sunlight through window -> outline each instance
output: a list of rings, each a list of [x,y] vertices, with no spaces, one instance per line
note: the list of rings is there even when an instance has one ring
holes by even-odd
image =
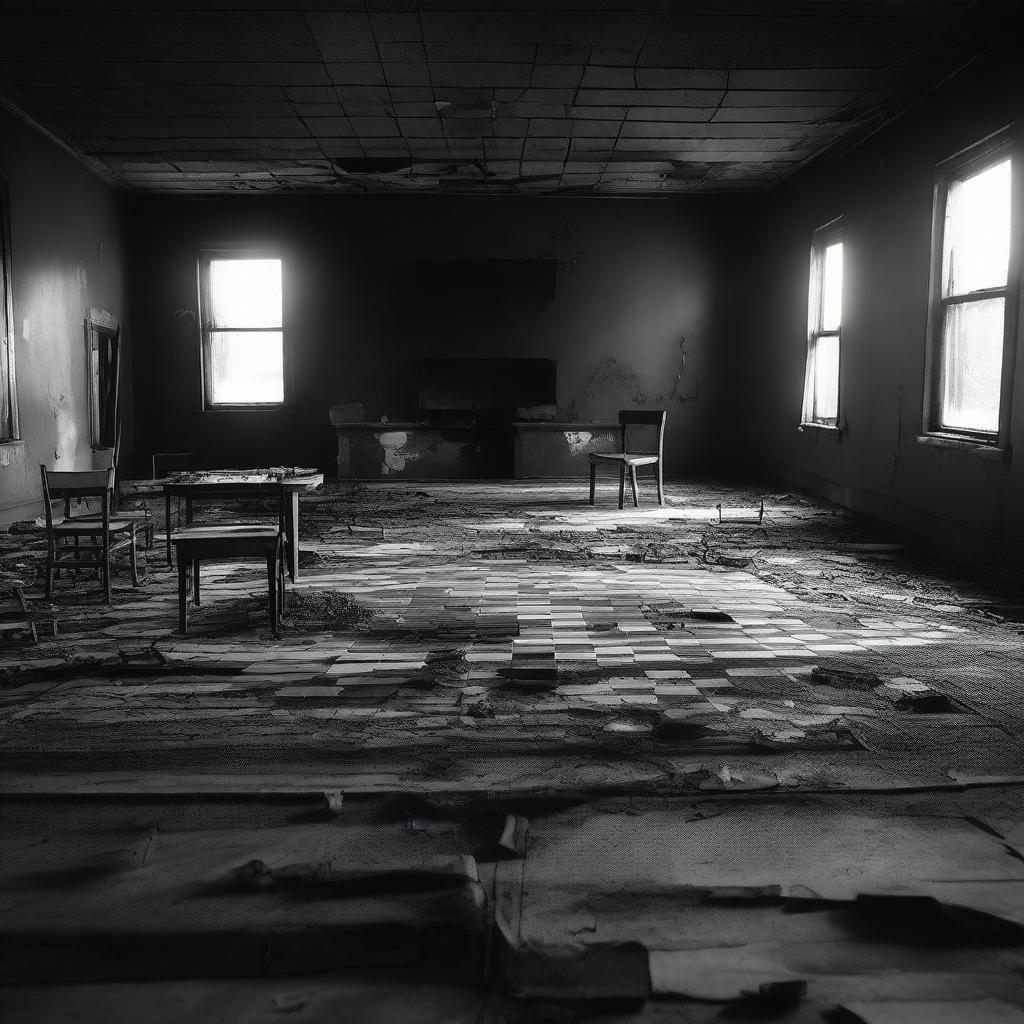
[[[208,405],[259,405],[280,404],[284,401],[282,263],[280,259],[217,255],[206,259],[203,264],[204,304],[204,364]]]
[[[1011,162],[1008,157],[973,174],[951,180],[947,189],[943,232],[942,281],[942,326],[940,360],[940,427],[948,430],[994,434],[998,432],[1010,239]]]
[[[843,246],[839,225],[830,225],[816,232],[812,245],[808,310],[808,345],[802,416],[803,424],[835,427],[838,423],[839,405],[840,346],[843,286]]]

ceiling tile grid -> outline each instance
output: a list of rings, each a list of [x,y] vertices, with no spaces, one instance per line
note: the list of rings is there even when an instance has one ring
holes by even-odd
[[[40,0],[0,11],[0,92],[129,189],[164,192],[445,192],[624,195],[768,189],[832,146],[851,143],[893,117],[996,40],[999,12],[1013,5],[981,0],[689,0],[648,3],[543,4],[540,0],[485,3],[452,0],[341,2],[269,0],[143,4],[110,0],[101,8],[57,0]]]

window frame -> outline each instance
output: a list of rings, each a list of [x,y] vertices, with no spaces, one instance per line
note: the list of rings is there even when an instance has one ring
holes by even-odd
[[[0,289],[2,296],[0,303],[0,387],[6,394],[8,401],[8,414],[5,422],[0,422],[0,445],[20,442],[20,430],[16,382],[13,295],[12,251],[11,247],[9,187],[5,179],[0,178]]]
[[[289,348],[287,341],[286,259],[279,248],[263,245],[239,245],[235,246],[210,246],[199,249],[197,261],[198,295],[198,322],[200,353],[201,398],[203,411],[208,412],[267,411],[284,409],[292,406]],[[251,332],[267,332],[280,331],[282,338],[282,400],[277,402],[215,403],[212,396],[212,376],[210,366],[211,351],[210,336],[214,329],[206,318],[206,311],[211,307],[209,290],[210,280],[209,264],[212,260],[225,258],[246,259],[275,259],[281,262],[282,307],[280,328],[217,328],[221,331],[232,330]]]
[[[1019,336],[1018,324],[1020,300],[1021,258],[1020,227],[1022,172],[1018,132],[1010,125],[942,161],[936,166],[933,197],[928,310],[926,333],[923,421],[920,443],[996,452],[1009,448],[1014,373]],[[942,284],[947,200],[951,184],[1000,162],[1006,158],[1011,159],[1010,226],[1010,244],[1006,285],[945,297]],[[1000,297],[1004,298],[1004,325],[997,430],[985,431],[949,427],[942,424],[942,348],[946,308],[969,302]]]
[[[808,285],[808,316],[806,341],[804,385],[801,405],[800,428],[840,431],[842,391],[842,331],[845,310],[846,272],[844,222],[842,217],[838,217],[814,230],[811,240]],[[839,346],[837,384],[836,389],[837,397],[835,422],[813,418],[814,409],[808,406],[814,397],[814,364],[813,353],[821,337],[835,337]],[[843,245],[843,264],[842,303],[839,327],[834,330],[822,330],[824,303],[824,266],[826,250],[837,241]]]

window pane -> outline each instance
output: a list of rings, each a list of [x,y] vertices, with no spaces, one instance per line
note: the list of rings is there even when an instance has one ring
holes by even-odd
[[[838,336],[824,336],[818,338],[813,345],[813,422],[835,424],[838,416],[839,373],[839,358],[840,344]]]
[[[843,262],[843,242],[836,242],[826,248],[823,256],[821,309],[822,313],[821,331],[831,331],[838,330],[841,324],[842,308]]]
[[[212,259],[209,265],[209,295],[210,307],[208,318],[214,328],[278,328],[282,326],[282,300],[281,261],[277,259]]]
[[[941,401],[940,426],[953,429],[998,432],[998,422],[1003,349],[1005,301],[1002,297],[949,305],[945,310],[943,327]]]
[[[952,181],[949,187],[946,203],[943,245],[943,296],[960,295],[984,288],[1005,286],[1007,282],[1010,236],[1011,162],[1008,158],[976,174]]]
[[[210,350],[211,396],[214,404],[281,403],[284,397],[283,378],[283,332],[212,332],[210,336]]]

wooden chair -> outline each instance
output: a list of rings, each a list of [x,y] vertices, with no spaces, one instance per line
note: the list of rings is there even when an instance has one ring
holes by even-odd
[[[112,516],[117,519],[134,522],[141,530],[146,542],[146,550],[152,549],[154,542],[154,527],[152,515],[148,508],[134,509],[120,509],[119,481],[120,427],[119,425],[112,454],[111,465],[115,474],[112,507]],[[74,517],[81,521],[98,520],[100,513],[92,512]],[[65,519],[71,519],[71,503],[69,498],[65,503]]]
[[[72,472],[49,472],[44,465],[40,465],[47,535],[46,600],[50,598],[56,573],[63,569],[91,568],[100,571],[106,604],[111,604],[110,554],[126,544],[129,548],[133,587],[139,587],[135,529],[135,521],[112,517],[114,469]],[[56,524],[53,519],[52,500],[62,500],[68,508],[72,499],[85,499],[91,497],[99,498],[101,507],[98,517],[67,518]]]
[[[621,451],[612,453],[592,453],[588,455],[590,466],[590,504],[595,505],[596,473],[598,464],[608,464],[617,466],[619,470],[619,510],[624,508],[625,477],[628,468],[630,476],[634,507],[638,507],[637,467],[651,465],[656,467],[656,479],[659,506],[664,504],[662,463],[664,435],[667,413],[663,410],[654,411],[622,410],[618,416],[621,432]],[[642,425],[658,427],[657,452],[630,452],[627,445],[627,429],[628,425]]]
[[[272,633],[278,633],[280,613],[284,610],[285,592],[285,491],[278,484],[275,490],[278,500],[278,521],[274,526],[266,523],[192,526],[175,531],[171,537],[178,569],[178,594],[179,632],[185,635],[187,628],[188,574],[191,569],[193,604],[200,606],[200,565],[202,561],[257,557],[266,559],[269,615]]]

